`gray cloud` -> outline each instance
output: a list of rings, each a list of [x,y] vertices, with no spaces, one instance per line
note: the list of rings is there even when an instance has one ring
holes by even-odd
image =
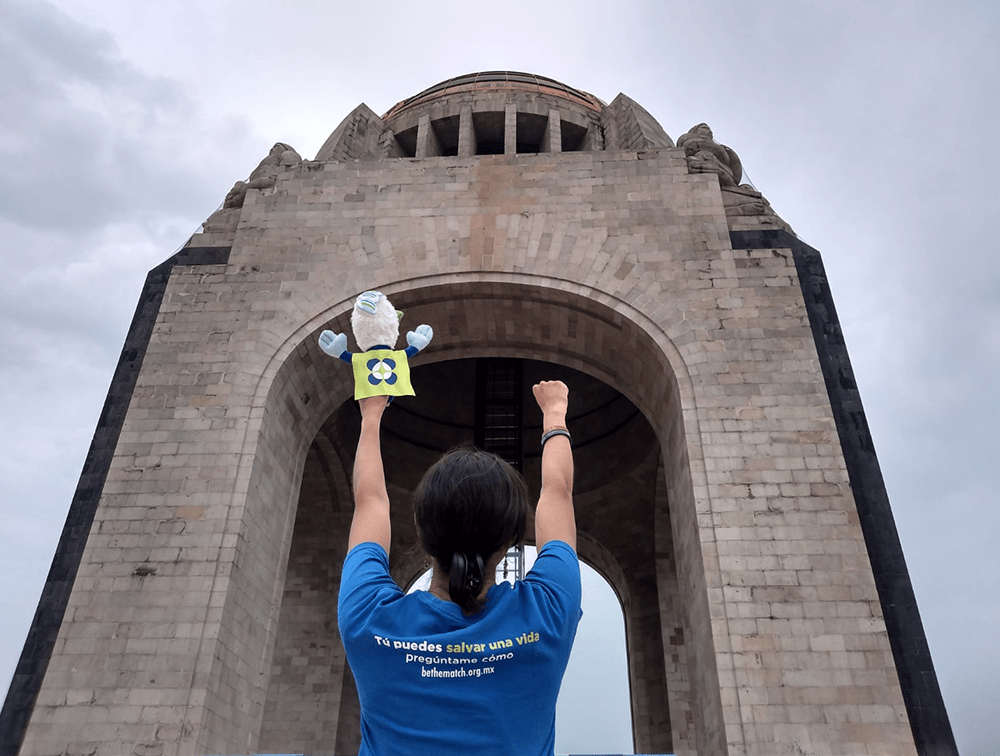
[[[49,230],[59,229],[76,234],[118,222],[149,222],[170,214],[187,217],[210,213],[228,189],[198,181],[220,156],[247,143],[251,129],[234,119],[206,117],[177,80],[145,73],[121,57],[111,36],[78,23],[45,2],[5,4],[3,8],[0,68],[7,104],[3,111],[4,142],[0,143],[0,216],[20,225]]]

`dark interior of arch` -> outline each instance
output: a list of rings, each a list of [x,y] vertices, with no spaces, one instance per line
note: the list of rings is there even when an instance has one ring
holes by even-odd
[[[541,418],[531,394],[531,385],[543,379],[563,379],[571,389],[570,425],[574,438],[576,504],[581,556],[606,578],[620,597],[625,612],[635,745],[648,753],[672,751],[669,688],[687,688],[682,646],[684,633],[675,589],[676,581],[670,538],[660,446],[651,425],[631,401],[608,384],[569,367],[529,360],[515,360],[521,373],[523,448],[523,472],[535,497],[539,489]],[[335,599],[351,515],[350,473],[361,420],[355,402],[345,402],[326,421],[312,443],[304,467],[259,750],[280,746],[304,752],[353,752],[359,743],[357,695],[337,636]],[[409,497],[423,473],[445,450],[475,441],[477,418],[477,374],[482,376],[482,357],[413,365],[412,379],[419,396],[397,398],[383,421],[383,454],[393,513],[392,572],[398,584],[406,585],[425,568],[426,560],[417,543]],[[312,710],[310,727],[302,728],[302,708]],[[303,730],[309,730],[311,742],[295,741]]]

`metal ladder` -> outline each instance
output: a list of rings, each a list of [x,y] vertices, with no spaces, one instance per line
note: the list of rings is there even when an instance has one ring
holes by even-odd
[[[523,367],[521,360],[500,358],[479,358],[476,367],[475,443],[478,448],[491,452],[502,458],[519,472],[523,471],[522,405]],[[497,579],[509,581],[523,579],[525,572],[524,546],[511,548],[497,566]]]

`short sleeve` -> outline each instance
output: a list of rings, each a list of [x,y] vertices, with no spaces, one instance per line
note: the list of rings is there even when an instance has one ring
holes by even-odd
[[[352,638],[359,632],[372,612],[385,603],[402,597],[403,593],[390,576],[387,554],[381,545],[371,542],[364,542],[351,549],[343,565],[338,603],[338,624],[342,638]]]
[[[540,551],[531,569],[525,577],[525,582],[531,585],[537,596],[537,609],[555,623],[560,618],[569,623],[574,631],[581,616],[582,588],[579,561],[575,551],[565,542],[553,540],[546,543]]]

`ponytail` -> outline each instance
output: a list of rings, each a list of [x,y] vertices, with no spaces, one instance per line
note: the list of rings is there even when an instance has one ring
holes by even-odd
[[[480,595],[484,578],[485,566],[482,558],[479,554],[467,555],[455,553],[452,557],[449,573],[449,595],[452,601],[461,607],[464,613],[468,614],[478,611],[482,605]]]
[[[443,573],[447,573],[449,599],[468,615],[479,611],[484,603],[479,598],[484,586],[494,583],[494,576],[485,574],[485,564],[500,551],[524,541],[527,517],[530,512],[527,487],[521,475],[496,455],[471,448],[459,448],[446,453],[426,472],[413,494],[414,515],[420,542],[425,552],[435,560]]]

